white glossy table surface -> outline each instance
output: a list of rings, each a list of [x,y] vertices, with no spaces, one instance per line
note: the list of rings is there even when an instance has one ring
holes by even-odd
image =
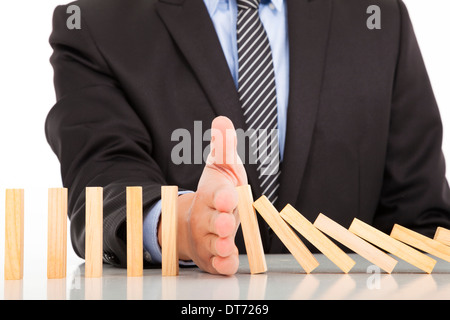
[[[145,269],[143,277],[127,278],[126,270],[104,265],[103,278],[94,279],[84,278],[84,265],[81,260],[74,264],[69,261],[67,278],[59,280],[47,280],[45,266],[34,268],[30,267],[25,270],[23,280],[16,281],[0,279],[0,299],[44,300],[49,299],[100,299],[107,300],[144,299],[223,300],[254,300],[265,299],[278,300],[301,299],[344,299],[348,300],[367,299],[420,299],[450,299],[450,263],[436,258],[437,264],[430,275],[401,260],[400,259],[392,274],[382,272],[368,261],[355,254],[350,255],[357,263],[348,274],[344,274],[329,260],[323,254],[315,254],[320,264],[311,274],[305,274],[303,270],[291,255],[266,255],[268,270],[265,274],[250,275],[247,258],[244,254],[240,256],[240,267],[237,274],[228,277],[207,274],[196,268],[181,268],[178,277],[161,277],[161,269]]]

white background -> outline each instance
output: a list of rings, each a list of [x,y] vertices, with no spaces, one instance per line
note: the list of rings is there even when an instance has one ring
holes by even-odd
[[[0,174],[0,276],[3,277],[4,239],[4,189],[9,188],[25,188],[25,279],[29,268],[41,268],[45,278],[47,229],[47,188],[61,186],[59,163],[47,143],[44,134],[44,121],[49,110],[55,103],[53,84],[53,72],[48,60],[52,52],[47,40],[51,32],[52,13],[56,5],[66,3],[61,0],[23,0],[19,1],[3,1],[0,7]],[[450,159],[450,136],[446,133],[450,127],[450,89],[449,85],[450,65],[450,25],[448,17],[450,10],[450,0],[404,0],[409,10],[440,108],[444,127],[444,142],[443,149],[447,159]],[[74,253],[69,242],[68,252],[69,262],[81,263]]]

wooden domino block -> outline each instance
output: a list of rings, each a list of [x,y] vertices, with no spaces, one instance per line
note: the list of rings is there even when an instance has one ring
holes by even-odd
[[[252,204],[264,219],[302,267],[307,274],[311,272],[320,264],[291,228],[281,217],[279,213],[269,200],[264,196],[262,196]]]
[[[433,239],[442,243],[446,245],[450,246],[450,230],[442,227],[438,227],[436,231]]]
[[[267,267],[258,223],[256,213],[253,204],[253,198],[250,185],[245,185],[236,187],[238,195],[238,209],[241,226],[245,244],[251,274],[263,273],[267,271]]]
[[[161,193],[162,207],[161,213],[162,251],[162,276],[177,276],[179,273],[179,264],[177,242],[177,238],[178,204],[178,186],[161,186]]]
[[[24,247],[24,189],[6,189],[5,206],[5,249],[4,280],[19,280],[23,279]]]
[[[312,244],[328,258],[340,268],[344,273],[348,273],[352,269],[356,262],[348,256],[345,252],[336,245],[328,238],[307,219],[299,212],[289,204],[280,212],[281,217],[295,229],[307,240]]]
[[[67,212],[68,190],[65,188],[50,188],[48,191],[48,221],[47,256],[47,275],[48,279],[60,279],[66,277],[67,261]]]
[[[391,232],[390,236],[398,240],[418,249],[449,262],[450,262],[450,247],[443,244],[442,243],[425,236],[419,233],[399,225],[395,224]]]
[[[142,187],[137,186],[135,187],[126,187],[126,202],[127,206],[126,215],[127,239],[127,277],[141,277],[143,274],[143,210],[142,191]]]
[[[436,263],[436,260],[401,242],[380,231],[356,218],[355,218],[349,228],[350,231],[384,250],[389,252],[403,260],[413,265],[427,273],[431,273]]]
[[[357,236],[333,220],[321,213],[318,216],[313,224],[317,228],[329,236],[361,256],[379,267],[387,273],[391,273],[396,265],[398,261],[387,254],[361,238]]]
[[[103,187],[86,187],[86,197],[85,206],[86,212],[85,229],[85,278],[95,278],[102,277],[103,259]]]

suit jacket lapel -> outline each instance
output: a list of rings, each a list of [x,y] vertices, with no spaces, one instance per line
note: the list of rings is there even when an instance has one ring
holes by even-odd
[[[297,199],[305,169],[311,144],[320,98],[322,79],[324,69],[332,6],[332,0],[287,0],[289,41],[290,53],[290,83],[287,120],[287,128],[284,158],[281,167],[280,185],[278,206],[280,209],[289,203],[294,205]]]
[[[236,88],[213,24],[205,6],[203,0],[161,0],[157,5],[157,10],[165,25],[199,80],[216,114],[229,117],[233,122],[236,128],[247,129]],[[256,166],[245,164],[249,182],[253,185],[253,190],[256,195],[260,193]]]
[[[177,44],[201,83],[217,115],[223,115],[231,118],[237,125],[242,126],[244,121],[240,107],[237,92],[219,41],[213,25],[205,6],[202,0],[173,0],[169,2],[165,1],[159,1],[157,9],[159,14]]]

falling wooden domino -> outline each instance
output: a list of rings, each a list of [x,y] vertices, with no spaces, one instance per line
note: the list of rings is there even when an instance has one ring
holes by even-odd
[[[401,242],[380,231],[356,218],[355,218],[349,228],[350,231],[384,250],[385,250],[405,261],[428,273],[431,273],[436,263],[436,260]]]
[[[267,271],[267,267],[258,223],[256,213],[253,204],[253,199],[250,185],[245,185],[236,187],[238,195],[238,211],[247,254],[251,274],[263,273]]]
[[[450,262],[450,247],[443,244],[439,242],[414,231],[397,224],[395,224],[391,232],[390,236],[398,240],[418,249],[449,262]]]
[[[86,196],[85,207],[86,211],[85,242],[85,277],[90,278],[95,278],[102,277],[103,251],[103,187],[86,187]]]
[[[68,190],[65,188],[50,188],[48,191],[48,221],[47,256],[47,275],[48,279],[60,279],[66,277],[67,263],[67,210]]]
[[[345,252],[336,245],[299,212],[289,204],[280,212],[281,217],[295,229],[320,251],[341,269],[344,273],[348,273],[352,269],[356,262],[348,256]]]
[[[269,200],[263,195],[252,204],[264,219],[302,267],[306,273],[312,272],[319,264],[317,260],[291,228],[281,217],[279,213]]]
[[[177,210],[178,196],[178,186],[161,186],[161,198],[162,202],[161,215],[162,249],[162,276],[177,276],[179,273],[179,266],[177,242],[177,228],[178,214]]]
[[[5,250],[4,273],[4,280],[19,280],[23,279],[24,246],[24,189],[6,189],[5,206]]]
[[[126,187],[126,202],[127,206],[126,213],[127,241],[127,277],[141,277],[143,274],[143,210],[142,191],[142,187],[136,186],[138,187]]]
[[[442,227],[438,227],[436,231],[433,239],[442,243],[446,245],[450,246],[450,230]]]
[[[392,273],[398,261],[387,254],[361,238],[357,236],[333,220],[321,213],[316,219],[313,225],[326,234],[348,248],[379,267],[387,273]]]

